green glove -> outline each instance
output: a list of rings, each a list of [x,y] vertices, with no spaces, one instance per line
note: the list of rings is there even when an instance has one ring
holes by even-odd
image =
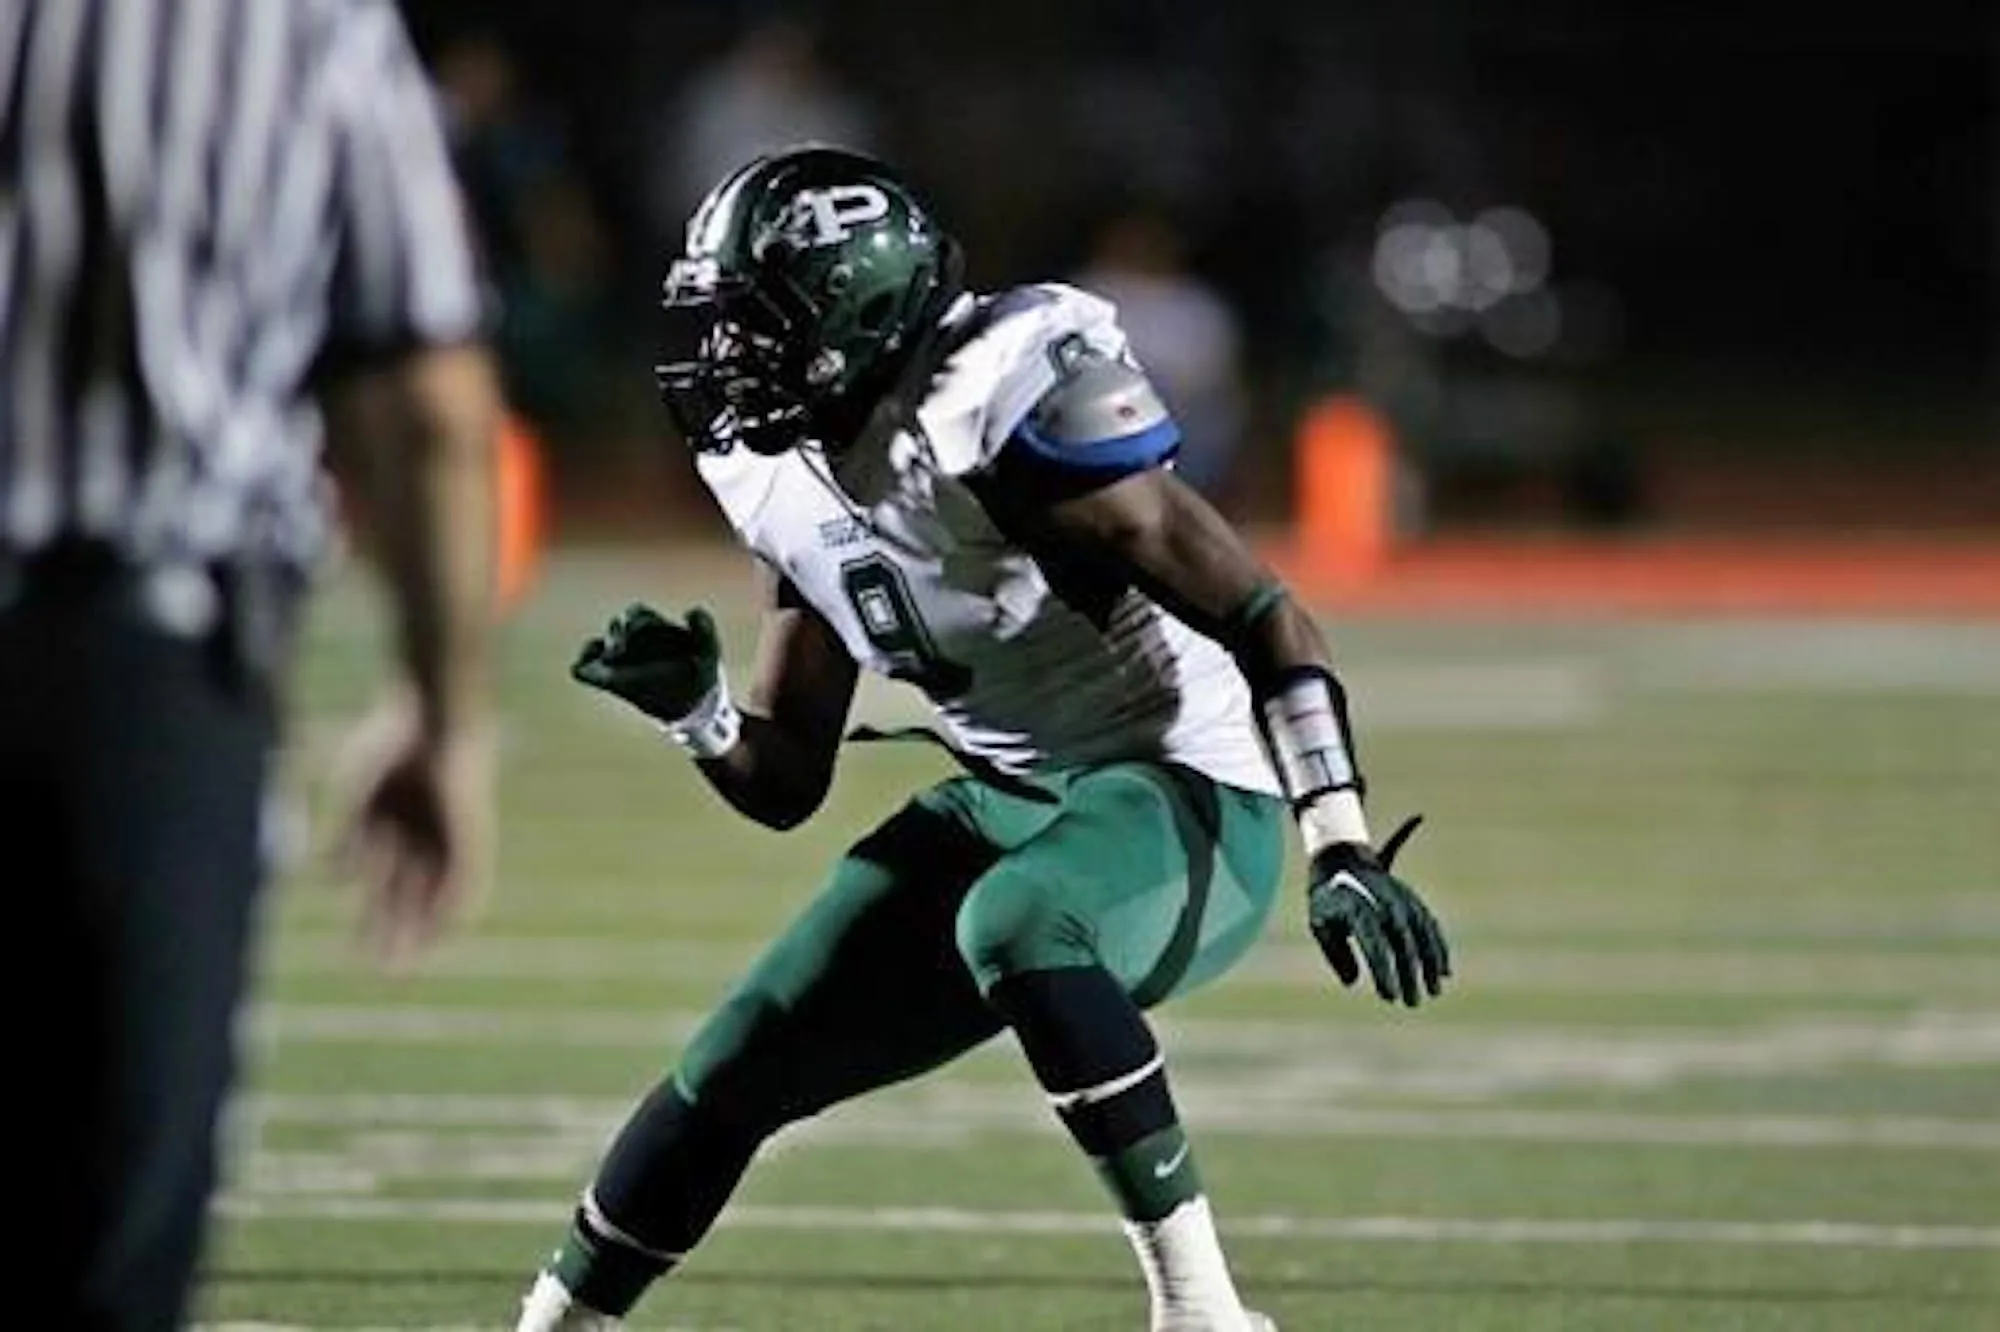
[[[668,727],[680,724],[721,697],[720,641],[710,612],[698,607],[689,611],[684,625],[671,622],[646,605],[634,602],[618,614],[601,634],[585,642],[571,668],[572,679],[619,697]]]
[[[1322,849],[1313,858],[1308,897],[1308,922],[1324,956],[1344,985],[1353,985],[1361,975],[1357,947],[1382,1000],[1418,1006],[1425,993],[1436,997],[1450,971],[1449,949],[1437,920],[1413,888],[1390,872],[1395,856],[1422,820],[1420,815],[1406,821],[1378,853],[1363,845],[1342,842]]]

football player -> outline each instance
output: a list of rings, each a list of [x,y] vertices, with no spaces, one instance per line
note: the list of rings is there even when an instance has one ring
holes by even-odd
[[[1438,993],[1451,968],[1439,923],[1390,863],[1403,834],[1374,845],[1345,697],[1318,627],[1215,511],[1171,470],[1178,429],[1102,299],[1053,283],[981,295],[963,288],[960,249],[908,184],[879,160],[812,145],[750,161],[699,205],[664,289],[685,353],[659,368],[665,405],[729,522],[761,566],[765,603],[754,665],[740,703],[727,683],[715,622],[699,607],[675,620],[634,604],[581,650],[572,674],[648,714],[741,815],[780,830],[809,819],[827,794],[861,668],[915,684],[927,693],[964,772],[916,795],[834,864],[821,892],[704,1023],[670,1076],[635,1107],[583,1192],[567,1237],[525,1295],[519,1332],[610,1328],[703,1238],[769,1134],[837,1103],[935,1068],[1009,1029],[1053,1108],[1120,1211],[1149,1292],[1151,1332],[1259,1332],[1273,1325],[1241,1304],[1146,1010],[1223,974],[1255,941],[1277,896],[1293,822],[1308,854],[1308,924],[1342,983],[1368,976],[1381,999],[1413,1006]]]

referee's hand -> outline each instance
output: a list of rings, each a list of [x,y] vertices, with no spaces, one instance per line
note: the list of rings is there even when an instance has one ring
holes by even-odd
[[[335,856],[345,878],[359,879],[366,894],[361,923],[364,944],[386,965],[399,968],[410,964],[483,898],[489,871],[494,799],[490,744],[485,731],[426,735],[411,701],[398,697],[384,702],[354,729],[335,768],[347,811]]]

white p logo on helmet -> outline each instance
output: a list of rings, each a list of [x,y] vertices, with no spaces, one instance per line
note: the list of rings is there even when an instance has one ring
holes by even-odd
[[[839,244],[850,238],[856,229],[883,220],[889,215],[890,205],[887,193],[873,184],[853,184],[803,190],[792,198],[781,226],[785,238],[800,247],[813,248]]]

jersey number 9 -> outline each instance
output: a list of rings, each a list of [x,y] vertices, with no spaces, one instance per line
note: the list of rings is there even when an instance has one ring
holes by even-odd
[[[842,571],[843,588],[872,646],[890,663],[889,672],[893,677],[919,687],[932,699],[941,700],[962,696],[971,686],[971,669],[941,655],[919,613],[900,570],[878,555],[848,563]]]

